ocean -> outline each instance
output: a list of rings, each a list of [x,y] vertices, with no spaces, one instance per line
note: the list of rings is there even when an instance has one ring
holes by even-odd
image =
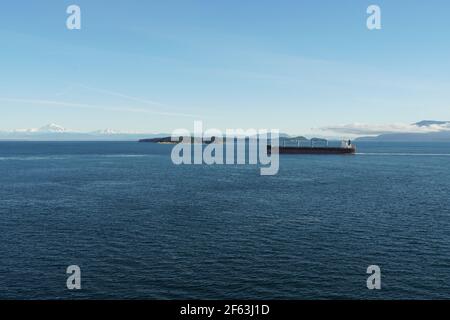
[[[275,176],[261,176],[257,166],[249,165],[213,166],[173,165],[170,158],[171,146],[131,142],[0,142],[0,299],[450,299],[450,143],[357,143],[358,154],[353,156],[280,155],[280,172]],[[381,269],[382,290],[368,290],[366,285],[368,265],[378,265]],[[68,265],[80,265],[82,289],[71,291],[66,288]]]

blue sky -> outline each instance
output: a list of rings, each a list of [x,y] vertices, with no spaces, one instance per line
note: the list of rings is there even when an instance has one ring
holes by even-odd
[[[362,0],[322,1],[227,0],[213,1],[173,0],[155,1],[52,0],[32,1],[16,0],[2,3],[0,17],[0,130],[40,127],[48,123],[57,123],[65,127],[78,130],[110,129],[147,132],[169,132],[179,127],[192,128],[194,120],[203,120],[206,127],[229,128],[279,128],[282,132],[307,134],[321,127],[352,123],[382,124],[409,123],[424,119],[450,120],[450,19],[450,5],[448,1]],[[82,12],[82,30],[66,30],[66,7],[71,4],[80,5]],[[371,4],[380,5],[382,12],[382,30],[370,31],[366,28],[366,9]]]

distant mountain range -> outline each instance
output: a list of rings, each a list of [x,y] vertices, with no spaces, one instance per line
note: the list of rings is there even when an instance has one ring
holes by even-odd
[[[444,121],[424,120],[411,125],[412,131],[418,131],[416,132],[394,132],[381,134],[377,136],[367,136],[361,137],[356,139],[356,141],[375,141],[408,142],[450,142],[450,121]]]
[[[171,136],[171,133],[146,133],[124,132],[108,129],[99,130],[88,132],[83,132],[66,129],[62,126],[52,123],[39,128],[29,129],[19,129],[7,131],[0,131],[0,140],[23,141],[137,141],[143,139],[151,139]],[[280,133],[280,138],[289,138],[290,136],[284,133]]]
[[[166,133],[156,134],[148,133],[144,133],[122,132],[109,129],[100,130],[89,132],[81,132],[70,130],[56,124],[48,124],[48,125],[35,129],[19,129],[8,131],[0,131],[0,140],[15,140],[50,141],[136,141],[145,138],[155,138],[170,135]]]
[[[450,121],[446,121],[425,120],[409,125],[399,124],[380,126],[371,126],[360,124],[355,124],[325,128],[328,130],[333,131],[340,136],[349,134],[358,135],[368,135],[353,139],[356,141],[387,141],[410,142],[433,142],[446,141],[450,142]],[[40,128],[34,129],[19,129],[7,131],[0,131],[0,140],[51,141],[137,141],[143,139],[148,139],[165,137],[170,136],[170,133],[146,133],[124,132],[107,129],[88,132],[81,132],[67,129],[57,124],[49,124]],[[306,140],[306,138],[301,136],[294,138],[286,133],[280,133],[280,139],[289,139]],[[340,140],[339,137],[334,140]]]

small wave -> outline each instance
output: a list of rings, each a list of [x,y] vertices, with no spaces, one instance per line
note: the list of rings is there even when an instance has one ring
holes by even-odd
[[[115,155],[98,155],[98,157],[115,158],[127,158],[142,157],[146,157],[151,156],[153,155],[136,154],[119,154]]]
[[[441,156],[445,157],[446,156],[450,156],[450,154],[446,154],[430,153],[356,153],[357,155],[370,156]]]
[[[70,157],[64,156],[23,156],[19,157],[15,156],[16,157],[0,157],[0,161],[31,161],[50,160],[63,160],[68,158]]]
[[[94,158],[98,157],[109,158],[131,158],[142,157],[153,156],[151,155],[146,155],[142,154],[138,155],[128,154],[118,154],[116,155],[112,154],[107,155],[71,155],[55,156],[56,155],[49,156],[18,156],[4,157],[0,157],[0,161],[32,161],[55,160],[65,160],[77,157],[80,158]]]

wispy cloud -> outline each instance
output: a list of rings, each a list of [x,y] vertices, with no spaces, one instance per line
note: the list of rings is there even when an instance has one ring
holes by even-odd
[[[51,100],[33,99],[11,98],[0,98],[0,102],[19,103],[30,105],[40,105],[52,107],[81,108],[79,109],[93,109],[106,111],[129,112],[149,114],[168,116],[197,118],[199,116],[197,115],[188,114],[176,112],[168,112],[162,111],[152,110],[145,108],[119,107],[114,107],[98,105],[77,103],[70,102],[64,101]]]
[[[143,104],[162,107],[168,107],[164,104],[156,101],[144,99],[137,97],[132,96],[118,92],[114,91],[97,88],[95,88],[88,86],[80,84],[79,84],[74,85],[74,86],[89,90],[100,94],[103,94],[128,100],[141,103]]]

